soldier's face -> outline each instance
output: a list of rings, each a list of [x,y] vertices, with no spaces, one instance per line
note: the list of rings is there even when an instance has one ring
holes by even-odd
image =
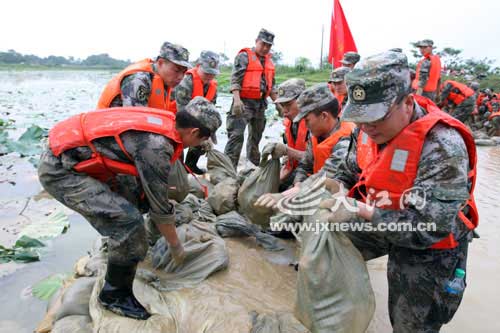
[[[181,81],[187,69],[186,67],[178,65],[162,58],[158,58],[157,65],[158,73],[163,81],[168,87],[172,88],[178,85]]]
[[[430,46],[421,46],[423,47],[419,47],[419,48],[421,55],[425,56],[426,55],[431,53],[432,49],[432,47]]]
[[[194,147],[199,146],[202,142],[207,140],[209,138],[207,137],[200,137],[200,130],[197,128],[178,128],[177,130],[181,138],[184,147]]]
[[[265,56],[270,52],[272,45],[264,42],[262,40],[258,39],[256,41],[255,52],[260,56]]]
[[[329,120],[330,115],[326,110],[317,115],[311,112],[306,115],[304,119],[305,119],[306,125],[309,130],[311,134],[317,137],[323,137],[329,133],[332,128],[331,125],[333,124]]]
[[[385,116],[380,120],[369,123],[356,123],[359,128],[364,132],[377,144],[384,144],[391,140],[405,128],[410,122],[413,112],[414,101],[412,96],[408,95],[401,103],[393,105]]]
[[[200,68],[198,68],[198,74],[199,74],[201,79],[203,83],[203,84],[207,84],[212,80],[214,79],[216,75],[214,74],[209,74],[205,72]]]
[[[283,116],[287,118],[292,121],[298,115],[299,111],[297,104],[297,102],[295,99],[285,103],[280,103],[283,108]]]
[[[347,89],[345,81],[340,81],[342,82],[333,82],[335,91],[339,94],[342,95],[346,95],[347,93]]]

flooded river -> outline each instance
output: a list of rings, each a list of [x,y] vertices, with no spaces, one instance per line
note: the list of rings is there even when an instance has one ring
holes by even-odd
[[[468,286],[461,306],[451,324],[445,326],[442,332],[500,332],[500,323],[495,316],[500,305],[500,223],[496,218],[499,211],[500,179],[500,147],[478,147],[478,181],[475,193],[480,215],[480,225],[478,229],[481,238],[474,240],[469,249],[468,272]],[[0,71],[0,119],[15,119],[15,128],[10,131],[10,135],[15,138],[33,124],[49,128],[55,122],[73,114],[93,109],[103,87],[113,74],[109,71],[38,71],[16,72]],[[53,273],[71,272],[75,261],[86,253],[97,234],[80,215],[69,213],[71,226],[68,232],[49,242],[48,247],[41,261],[29,264],[0,264],[0,332],[31,332],[44,315],[47,303],[30,296],[30,286]],[[11,246],[17,237],[17,233],[28,223],[61,206],[53,200],[44,196],[39,185],[34,167],[25,159],[21,159],[14,154],[0,156],[0,245]],[[387,289],[385,257],[368,263],[373,286],[377,299],[377,309],[369,332],[391,332],[387,311]],[[280,122],[272,122],[263,135],[266,139],[279,137],[282,130]],[[228,109],[231,101],[229,95],[221,95],[218,100],[218,108],[223,116]],[[280,304],[284,307],[293,305],[293,294],[280,291],[274,297],[289,297],[289,300],[276,300],[276,304]],[[224,124],[218,132],[219,141],[217,148],[222,150],[227,140]],[[281,272],[293,279],[293,273],[286,269]]]

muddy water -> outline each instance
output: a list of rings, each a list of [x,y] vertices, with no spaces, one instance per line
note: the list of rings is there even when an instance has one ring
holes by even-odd
[[[481,219],[478,231],[481,236],[470,245],[468,267],[468,285],[461,307],[452,322],[443,328],[443,332],[500,332],[500,322],[496,318],[500,304],[500,290],[498,286],[500,273],[500,224],[496,218],[499,206],[500,182],[500,147],[479,147],[478,182],[475,192]],[[41,71],[37,72],[0,72],[0,117],[16,119],[16,127],[10,135],[16,137],[32,124],[49,127],[56,121],[79,112],[90,110],[94,107],[102,88],[113,74],[107,71],[85,72],[76,71],[60,72]],[[51,242],[41,262],[24,265],[0,265],[0,332],[31,332],[45,312],[45,303],[29,296],[29,286],[50,274],[70,271],[77,258],[85,254],[96,234],[79,215],[70,215],[71,227],[68,232]],[[16,239],[15,235],[29,220],[19,214],[29,197],[31,202],[23,215],[34,218],[44,210],[51,211],[57,204],[41,195],[34,168],[28,162],[11,155],[0,157],[0,243],[10,245]],[[289,311],[293,304],[293,285],[276,286],[271,277],[258,275],[263,271],[255,270],[256,275],[249,278],[252,285],[247,291],[239,290],[245,296],[245,300],[228,297],[223,300],[229,309],[259,307],[263,310],[274,310]],[[369,332],[391,332],[387,311],[387,288],[385,258],[368,263],[378,307]],[[242,272],[249,272],[244,266],[251,264],[258,250],[252,249],[240,261],[232,262],[237,268],[226,277],[234,284],[221,285],[216,282],[222,278],[215,276],[208,281],[207,287],[223,293],[238,289],[237,282],[243,279]],[[294,274],[287,266],[273,266],[273,270],[263,274],[284,276],[286,281],[293,281]],[[273,122],[266,130],[263,142],[276,139],[282,130],[278,122]],[[230,97],[222,95],[219,99],[218,106],[222,116],[229,109]],[[227,140],[224,124],[218,132],[219,141],[217,148],[222,150]],[[238,249],[240,245],[235,242],[230,249]],[[245,165],[243,157],[241,166]]]

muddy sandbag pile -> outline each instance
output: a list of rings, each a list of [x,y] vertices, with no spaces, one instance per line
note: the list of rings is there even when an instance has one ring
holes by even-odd
[[[168,260],[159,265],[164,269],[154,270],[151,257],[141,263],[134,284],[134,294],[152,315],[148,320],[140,321],[120,316],[106,310],[98,303],[97,298],[104,282],[104,272],[99,273],[93,286],[88,304],[89,316],[78,314],[68,314],[55,322],[51,329],[56,333],[93,332],[105,333],[110,332],[204,332],[208,333],[229,332],[308,332],[293,316],[293,304],[289,301],[294,298],[296,273],[290,266],[271,264],[267,258],[268,251],[254,247],[249,243],[231,239],[222,240],[215,235],[213,224],[197,224],[188,229],[189,224],[179,227],[184,236],[191,235],[197,244],[196,237],[206,235],[225,243],[231,264],[228,268],[213,274],[193,287],[166,291],[156,288],[154,281],[166,281],[170,278],[171,283],[176,283],[174,279],[168,276],[179,272],[168,273],[164,270],[169,266]],[[87,281],[80,282],[88,294],[88,287],[91,283]],[[82,303],[86,303],[88,296],[82,296]],[[203,239],[197,238],[203,246]],[[282,255],[280,251],[272,255]],[[93,260],[86,259],[87,264]],[[80,268],[85,265],[75,265]],[[287,262],[288,258],[281,260]],[[91,258],[99,258],[95,255]]]
[[[207,172],[210,178],[210,182],[215,185],[219,183],[228,178],[237,179],[237,174],[235,169],[231,161],[228,156],[217,150],[213,149],[207,152]]]
[[[488,139],[475,139],[475,144],[478,146],[496,146],[497,144],[494,140]]]
[[[210,222],[212,223],[216,221],[216,216],[212,208],[209,203],[205,200],[194,195],[190,193],[186,197],[181,203],[180,205],[191,208],[193,219],[202,222]]]
[[[284,249],[282,245],[280,244],[279,239],[269,234],[262,232],[261,227],[257,225],[249,223],[246,218],[242,216],[236,211],[231,211],[231,212],[218,216],[215,225],[216,229],[219,235],[225,238],[228,237],[255,237],[257,244],[267,250],[272,251],[279,251]]]
[[[373,316],[375,308],[375,298],[364,259],[348,238],[342,232],[326,231],[303,231],[298,235],[301,246],[297,284],[297,293],[295,315],[307,328],[314,332],[346,332],[350,333],[365,332]],[[327,223],[327,216],[330,211],[326,209],[318,209],[314,215],[304,217],[304,223]]]
[[[226,178],[214,186],[213,190],[209,194],[207,200],[210,205],[213,209],[216,215],[224,214],[236,209],[236,204],[239,186],[238,181],[232,178]]]
[[[173,164],[169,173],[168,182],[169,186],[168,190],[168,194],[169,198],[181,203],[190,191],[190,185],[187,172],[180,159],[178,159]]]
[[[279,189],[279,183],[280,163],[279,159],[271,159],[266,161],[258,168],[253,171],[245,180],[239,189],[238,194],[238,200],[239,212],[246,217],[253,223],[263,226],[268,226],[270,217],[273,215],[273,211],[270,209],[254,206],[255,201],[262,195],[266,193],[277,193]]]
[[[206,199],[205,192],[210,193],[213,189],[213,185],[206,179],[202,177],[198,177],[193,175],[188,175],[188,179],[189,185],[190,186],[189,193],[192,194],[197,197],[202,199]]]

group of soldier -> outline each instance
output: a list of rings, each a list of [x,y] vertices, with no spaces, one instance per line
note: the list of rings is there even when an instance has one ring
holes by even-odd
[[[276,86],[275,69],[270,53],[275,35],[263,28],[256,38],[254,47],[241,49],[235,58],[230,89],[233,99],[226,121],[228,139],[224,152],[238,168],[245,130],[248,125],[247,159],[256,165],[270,156],[284,159],[280,174],[280,192],[263,194],[254,205],[275,209],[280,199],[293,197],[313,179],[324,176],[336,188],[347,189],[342,196],[336,195],[321,207],[337,207],[328,217],[329,222],[374,226],[373,231],[351,231],[345,232],[367,261],[388,254],[389,313],[394,332],[438,332],[443,324],[451,320],[461,301],[463,295],[448,295],[444,287],[458,267],[465,270],[468,244],[479,221],[473,195],[476,165],[474,138],[460,117],[475,99],[467,86],[455,81],[446,81],[439,95],[440,58],[432,54],[433,42],[426,39],[418,43],[423,56],[417,67],[413,83],[407,59],[399,48],[361,59],[356,52],[347,52],[342,60],[343,66],[332,71],[329,81],[308,87],[303,79],[290,79]],[[222,122],[216,107],[217,85],[215,78],[219,72],[219,58],[215,52],[202,51],[194,69],[190,66],[188,50],[180,46],[165,41],[156,60],[146,59],[126,68],[109,82],[99,99],[98,110],[74,116],[55,125],[49,134],[49,146],[40,159],[39,177],[44,188],[56,199],[85,217],[98,232],[109,237],[109,257],[104,286],[99,295],[99,302],[108,310],[137,319],[147,319],[150,315],[131,291],[138,262],[145,258],[148,247],[143,213],[149,213],[151,224],[166,240],[176,264],[182,264],[186,254],[176,234],[174,205],[168,200],[168,176],[172,163],[183,156],[183,148],[190,147],[185,158],[186,167],[199,175],[206,171],[196,165],[199,158],[216,138],[215,134]],[[284,119],[285,134],[282,142],[267,143],[261,153],[259,146],[266,123],[265,113],[269,96]],[[403,199],[406,192],[417,187],[426,200],[423,206]],[[390,223],[408,223],[416,227],[411,231],[387,231],[376,227]],[[416,225],[431,222],[437,226],[434,230],[423,230]],[[357,208],[353,211],[334,202],[341,199]],[[448,112],[441,111],[439,106],[448,108]]]

